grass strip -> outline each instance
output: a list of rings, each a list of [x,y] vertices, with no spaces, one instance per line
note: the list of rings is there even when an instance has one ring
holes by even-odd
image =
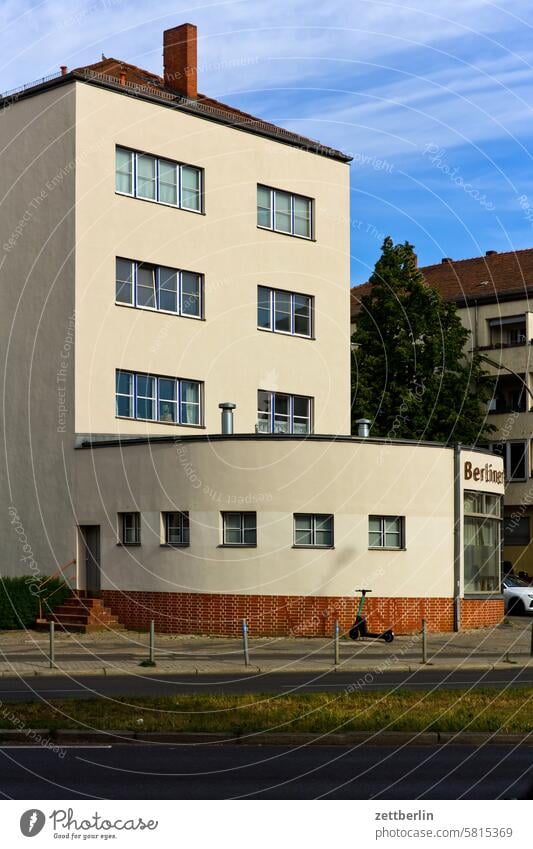
[[[340,695],[328,693],[276,695],[248,694],[207,694],[183,695],[148,698],[105,698],[82,700],[55,700],[48,703],[37,701],[29,703],[0,703],[0,728],[95,729],[111,729],[188,732],[230,732],[236,735],[254,732],[308,732],[312,733],[391,730],[404,731],[472,731],[521,733],[533,730],[533,687],[507,690],[481,689],[466,693],[442,690],[430,693],[402,691],[383,693],[360,692]]]

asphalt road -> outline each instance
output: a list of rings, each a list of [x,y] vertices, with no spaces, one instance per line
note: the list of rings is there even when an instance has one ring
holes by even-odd
[[[64,675],[46,677],[32,676],[25,678],[0,678],[0,701],[30,701],[37,698],[50,699],[128,696],[147,696],[218,692],[232,693],[263,692],[283,693],[296,691],[307,692],[339,692],[350,689],[381,691],[405,688],[412,690],[429,691],[434,688],[457,689],[469,689],[477,686],[502,688],[533,685],[533,667],[521,668],[510,666],[509,669],[496,670],[452,672],[433,670],[423,670],[411,673],[394,673],[370,674],[351,672],[303,673],[271,673],[240,675],[143,675],[141,668],[135,675],[71,677]]]
[[[110,799],[222,799],[241,798],[264,799],[313,799],[321,797],[336,799],[464,799],[529,798],[533,777],[531,749],[494,746],[475,748],[466,746],[414,747],[397,748],[360,746],[352,750],[329,747],[300,748],[236,746],[126,746],[68,748],[63,759],[51,751],[36,748],[0,747],[0,793],[4,798],[45,800],[87,798]]]

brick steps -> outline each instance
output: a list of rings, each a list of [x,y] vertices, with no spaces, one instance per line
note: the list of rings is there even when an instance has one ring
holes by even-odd
[[[47,615],[47,623],[53,621],[59,629],[70,632],[83,633],[89,633],[108,630],[115,631],[124,627],[99,598],[89,598],[77,591],[54,609],[53,613]]]

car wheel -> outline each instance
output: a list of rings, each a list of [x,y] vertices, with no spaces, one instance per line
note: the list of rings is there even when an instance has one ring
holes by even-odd
[[[508,607],[508,613],[511,615],[524,615],[526,611],[525,606],[521,600],[516,598],[510,600]]]

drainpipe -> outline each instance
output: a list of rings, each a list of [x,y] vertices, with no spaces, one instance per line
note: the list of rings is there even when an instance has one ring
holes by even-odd
[[[236,404],[231,402],[223,402],[218,405],[222,412],[221,415],[221,434],[230,435],[234,433],[234,421],[233,411],[236,407]]]
[[[462,506],[461,475],[461,444],[457,443],[454,447],[454,596],[453,600],[454,608],[454,631],[457,632],[461,629],[461,564],[462,559],[461,542]]]

